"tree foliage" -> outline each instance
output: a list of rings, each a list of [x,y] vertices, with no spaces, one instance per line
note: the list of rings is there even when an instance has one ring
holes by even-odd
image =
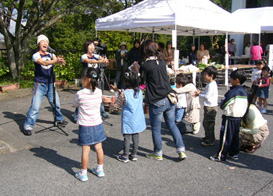
[[[25,67],[25,63],[31,54],[30,49],[37,49],[36,38],[39,34],[46,34],[49,38],[51,47],[57,49],[65,50],[70,52],[83,50],[83,45],[85,41],[94,39],[96,35],[95,28],[95,19],[107,16],[127,8],[143,0],[52,0],[0,0],[0,33],[3,34],[7,49],[7,58],[11,75],[14,79],[20,77]],[[109,51],[114,51],[118,49],[121,42],[125,41],[129,49],[133,47],[133,41],[136,39],[142,41],[151,38],[151,34],[134,33],[124,32],[108,32],[102,31],[97,34],[107,46]],[[178,49],[183,50],[187,49],[192,41],[192,37],[180,37],[178,40]],[[212,0],[213,2],[229,11],[230,9],[230,0]],[[172,37],[163,35],[155,35],[155,41],[166,43]],[[16,24],[14,33],[9,32],[13,20]],[[206,42],[215,41],[214,37],[200,38]]]
[[[79,16],[83,14],[84,15],[91,14],[91,16],[98,17],[106,15],[107,7],[110,10],[114,11],[117,6],[113,4],[113,0],[106,1],[94,0],[17,0],[7,0],[3,1],[1,0],[0,3],[1,8],[0,11],[0,33],[3,34],[7,49],[9,66],[13,78],[21,77],[20,76],[25,64],[27,55],[29,52],[29,43],[33,40],[40,34],[58,22],[61,22],[64,17],[72,13]],[[54,34],[49,36],[62,40],[62,46],[70,47],[65,40],[71,38],[74,32],[69,32],[69,18],[66,18],[67,23],[63,23],[56,27],[59,33]],[[12,21],[16,22],[15,31],[13,34],[9,30],[12,26]],[[72,44],[82,37],[80,33],[72,40]],[[27,20],[25,24],[22,23],[23,19]],[[82,25],[74,20],[76,25]],[[63,31],[65,27],[66,31]],[[61,32],[65,32],[62,35]]]

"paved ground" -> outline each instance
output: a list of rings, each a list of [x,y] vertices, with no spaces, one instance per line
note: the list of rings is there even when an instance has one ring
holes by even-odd
[[[261,148],[254,154],[241,153],[238,161],[229,160],[224,163],[214,163],[207,158],[218,150],[218,139],[215,146],[209,147],[201,147],[199,139],[204,136],[203,127],[197,135],[184,135],[183,137],[186,147],[188,159],[182,162],[178,162],[173,142],[169,132],[163,128],[162,133],[164,161],[154,161],[144,157],[153,149],[150,125],[140,136],[139,159],[136,163],[130,162],[126,164],[117,161],[115,157],[122,149],[122,136],[120,132],[120,115],[111,115],[110,121],[114,126],[104,125],[108,138],[103,144],[105,155],[104,167],[106,176],[100,179],[90,173],[88,182],[82,183],[74,178],[74,173],[80,169],[81,147],[77,145],[78,130],[76,125],[71,121],[74,110],[71,106],[75,91],[67,89],[59,91],[63,115],[69,120],[69,125],[64,129],[70,136],[65,136],[59,130],[53,131],[46,130],[28,137],[24,136],[20,131],[23,125],[31,100],[31,89],[0,94],[1,107],[0,114],[0,195],[11,195],[15,196],[30,195],[158,195],[264,195],[272,195],[273,187],[273,140],[272,132]],[[53,118],[48,102],[44,99],[34,133],[52,125]],[[273,125],[272,117],[273,113],[272,91],[270,91],[269,106],[269,113],[264,116],[268,121],[270,129]],[[89,169],[93,168],[96,163],[95,152],[91,151]],[[219,128],[221,120],[221,110],[217,115],[216,138],[219,138]],[[224,94],[226,88],[220,88],[220,95]]]

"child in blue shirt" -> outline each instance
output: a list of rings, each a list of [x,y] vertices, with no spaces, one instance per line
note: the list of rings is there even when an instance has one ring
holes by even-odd
[[[139,133],[146,129],[146,124],[144,112],[143,107],[143,100],[142,91],[138,88],[139,84],[140,78],[137,73],[133,72],[126,72],[124,75],[125,86],[125,90],[118,91],[118,88],[112,85],[109,86],[114,90],[119,92],[119,95],[116,101],[116,105],[121,108],[122,106],[121,131],[124,137],[124,152],[122,155],[118,155],[117,158],[120,161],[125,163],[129,162],[129,159],[133,161],[137,161],[137,153],[139,142]],[[131,137],[133,142],[133,146],[132,153],[129,153],[130,143]]]

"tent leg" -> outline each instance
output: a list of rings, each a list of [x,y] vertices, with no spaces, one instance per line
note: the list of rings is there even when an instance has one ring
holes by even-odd
[[[225,47],[225,84],[227,91],[228,89],[228,70],[229,64],[228,66],[229,62],[228,47],[228,32],[226,32]]]

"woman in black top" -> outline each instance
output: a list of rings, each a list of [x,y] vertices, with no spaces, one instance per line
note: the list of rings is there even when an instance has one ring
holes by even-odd
[[[166,69],[166,64],[164,60],[162,60],[160,53],[157,51],[158,47],[157,43],[150,40],[146,40],[142,45],[141,52],[144,62],[141,67],[146,73],[146,85],[147,85],[145,97],[145,101],[149,106],[149,113],[150,121],[152,129],[152,134],[154,146],[154,152],[146,156],[150,158],[158,160],[163,160],[162,155],[161,121],[163,116],[168,127],[172,134],[180,160],[183,160],[187,157],[185,153],[185,147],[182,138],[181,134],[175,123],[175,105],[171,103],[167,97],[168,94],[172,91]]]
[[[193,44],[191,44],[191,46],[189,54],[189,63],[193,65],[197,65],[198,64],[198,60],[196,54],[195,45]]]

